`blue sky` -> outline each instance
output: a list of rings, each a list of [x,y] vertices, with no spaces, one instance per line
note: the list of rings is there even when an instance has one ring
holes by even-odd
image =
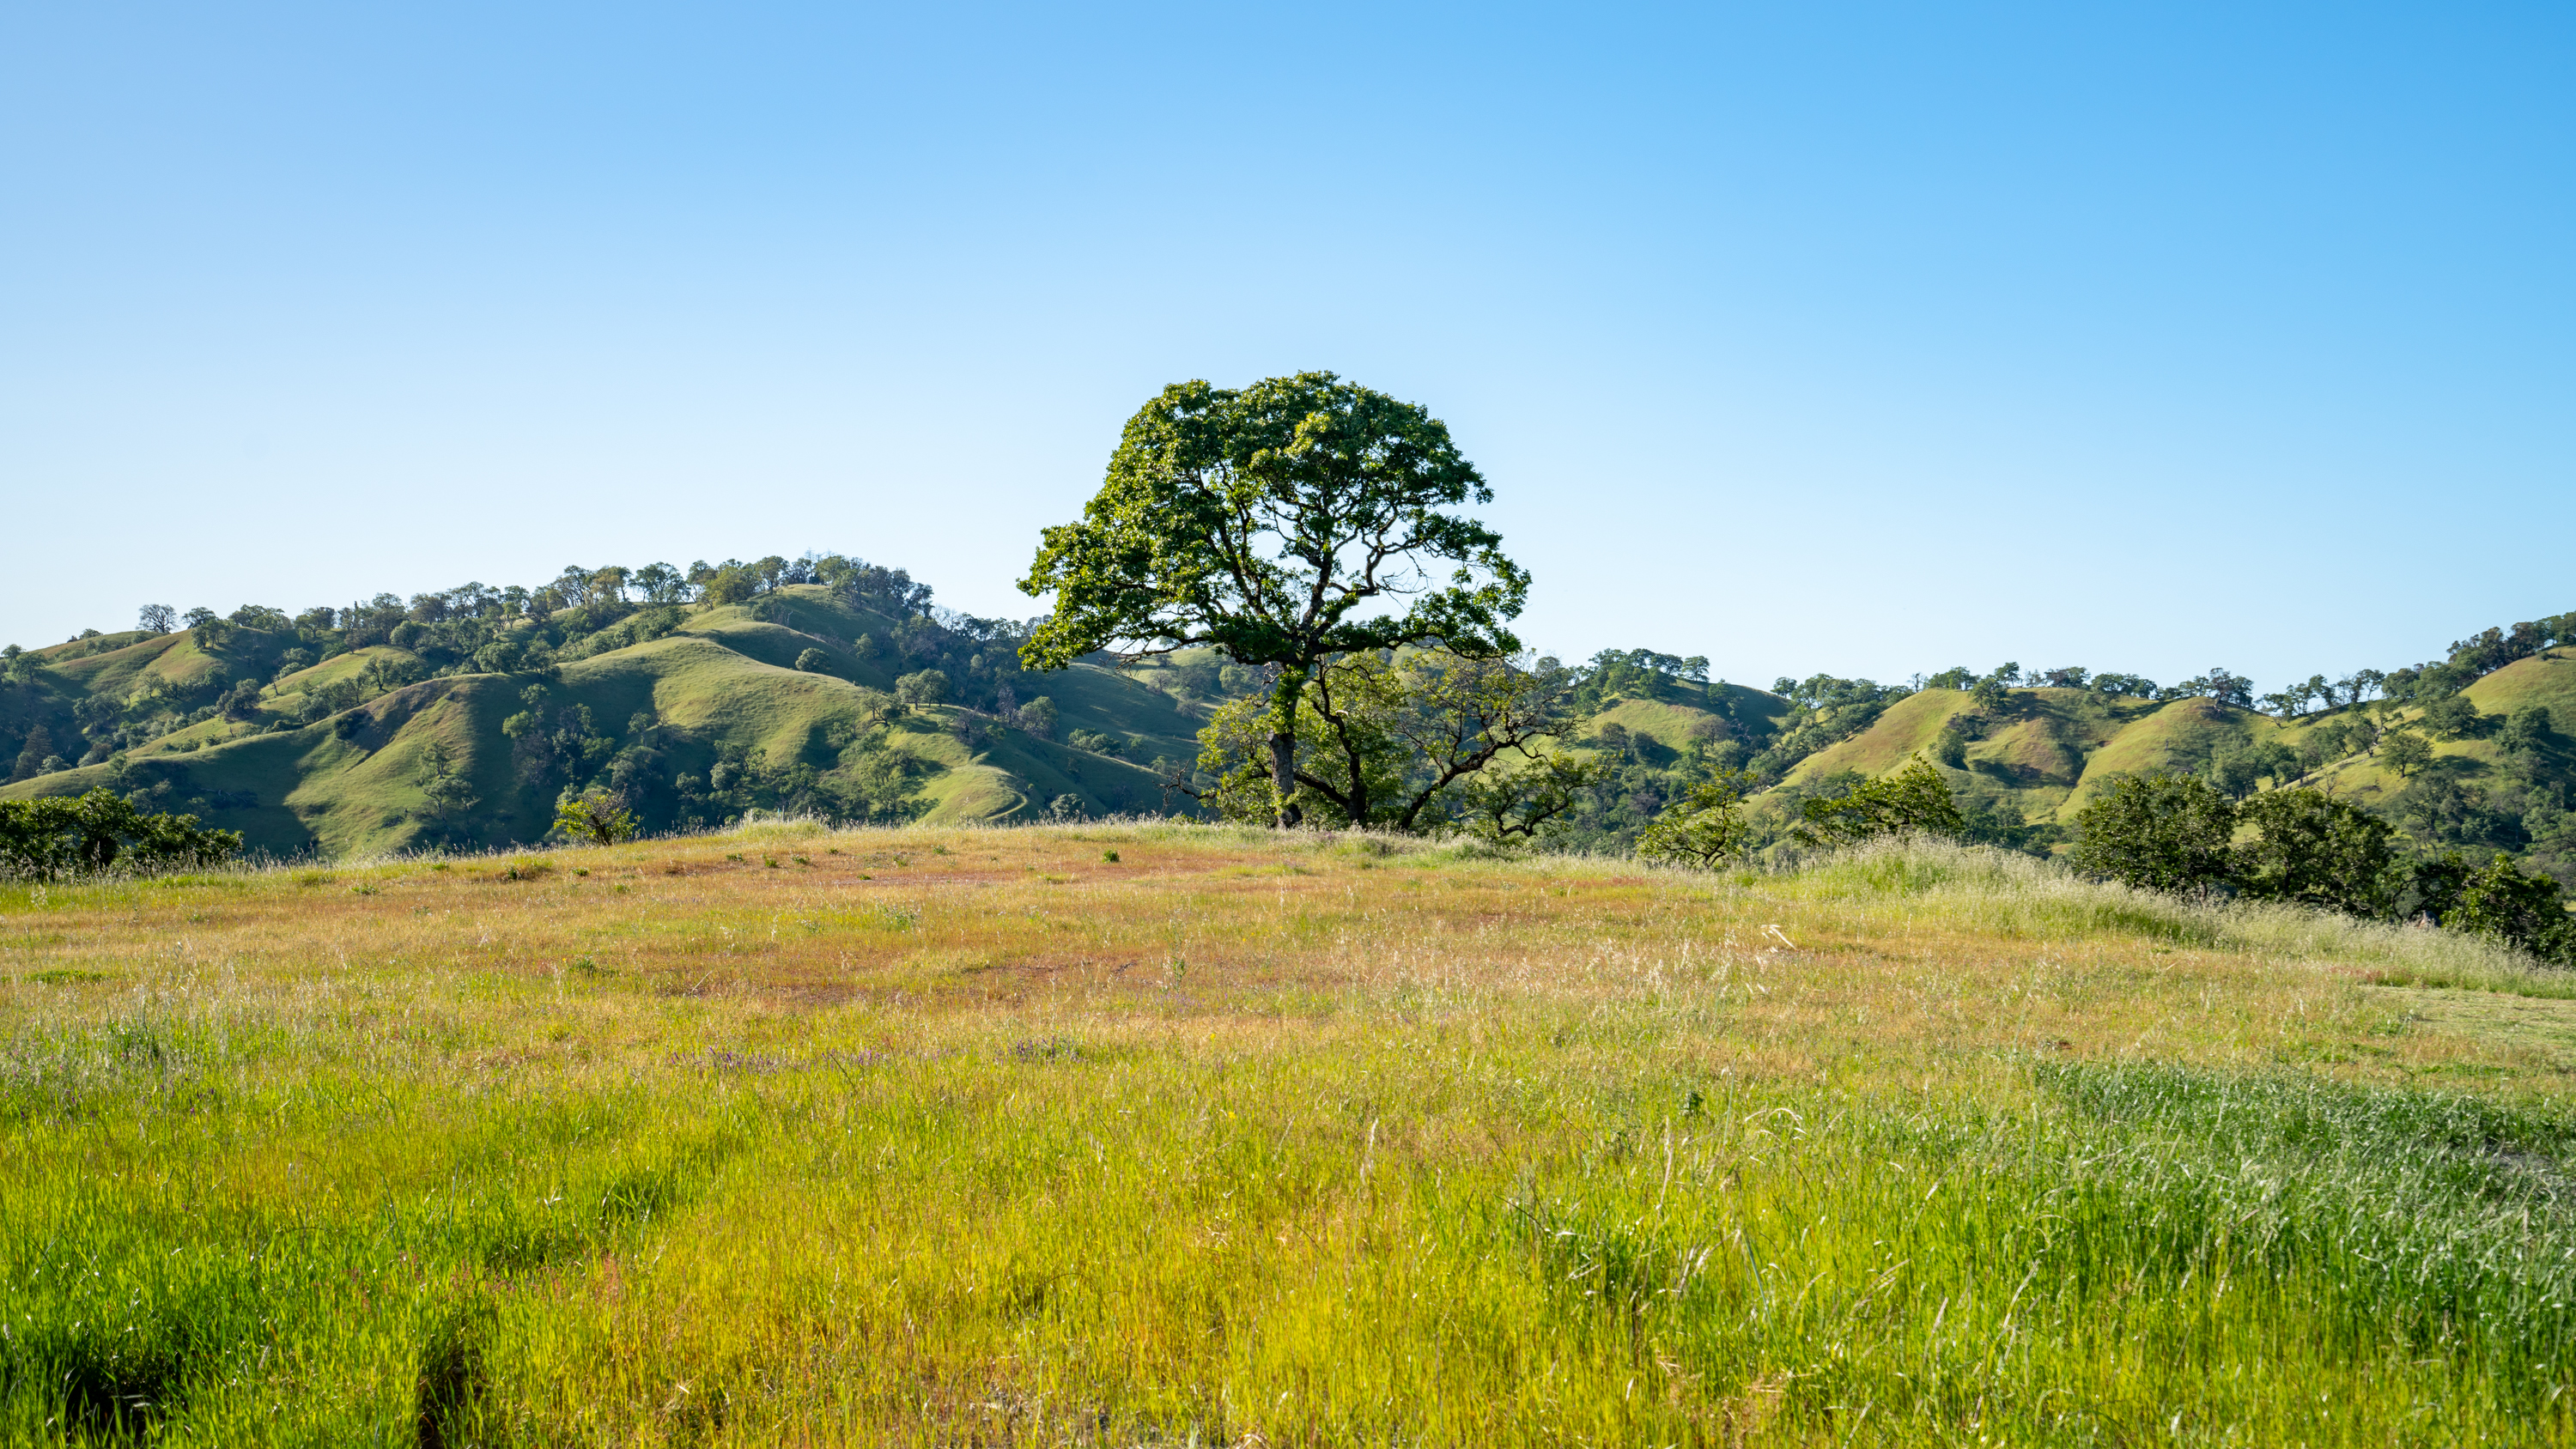
[[[1329,368],[1432,408],[1494,482],[1493,520],[1537,578],[1525,636],[1572,655],[1611,645],[1705,655],[1729,678],[2080,664],[2176,679],[2222,663],[2261,682],[2417,661],[2474,628],[2576,608],[2576,9],[2535,6],[1236,7],[50,6],[15,3],[0,25],[0,643],[128,626],[139,603],[303,606],[596,565],[834,549],[909,567],[957,608],[1012,615],[1038,528],[1079,511],[1127,415],[1164,383]]]

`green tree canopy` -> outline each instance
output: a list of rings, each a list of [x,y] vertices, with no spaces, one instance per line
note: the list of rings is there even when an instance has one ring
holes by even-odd
[[[926,707],[942,703],[949,697],[951,681],[944,671],[936,669],[927,669],[899,677],[896,683],[897,698],[907,707]]]
[[[1239,664],[1277,666],[1268,731],[1277,824],[1297,824],[1294,732],[1298,704],[1323,663],[1336,656],[1436,641],[1462,657],[1496,657],[1519,648],[1505,626],[1527,598],[1528,575],[1501,552],[1499,534],[1448,509],[1491,500],[1491,489],[1425,409],[1316,371],[1223,390],[1198,381],[1170,386],[1129,420],[1102,488],[1077,522],[1047,529],[1023,591],[1055,595],[1055,607],[1020,652],[1027,668],[1056,669],[1099,649],[1136,657],[1213,645]]]
[[[2562,963],[2576,962],[2576,920],[2563,907],[2559,882],[2543,874],[2522,871],[2508,854],[2497,853],[2486,867],[2468,867],[2455,852],[2448,854],[2436,872],[2457,882],[2449,897],[2427,903],[2438,908],[2438,920],[2443,926],[2486,936],[2528,951],[2544,960]]]
[[[2247,895],[2333,909],[2367,917],[2384,916],[2390,908],[2396,885],[2391,826],[2353,805],[2312,789],[2281,789],[2257,795],[2238,809],[2237,820],[2257,833],[2239,852],[2238,881]]]
[[[2384,738],[2383,759],[2402,778],[2408,778],[2431,763],[2434,757],[2433,746],[2419,735],[2407,730],[2392,730]]]
[[[1845,845],[1885,835],[1911,832],[1957,837],[1967,824],[1939,770],[1918,757],[1899,771],[1861,782],[1840,798],[1809,799],[1802,804],[1796,834],[1808,844]]]
[[[152,814],[101,787],[77,798],[50,797],[21,801],[0,801],[0,875],[37,879],[100,873],[116,868],[143,871],[198,868],[228,860],[242,849],[240,833],[202,828],[194,815]]]
[[[1571,723],[1562,706],[1571,684],[1562,666],[1425,649],[1402,651],[1390,659],[1366,652],[1332,659],[1319,668],[1296,713],[1292,778],[1302,801],[1329,824],[1420,831],[1449,826],[1461,807],[1493,826],[1494,838],[1525,837],[1574,804],[1574,792],[1604,775],[1589,762],[1551,766],[1549,744]],[[1254,697],[1221,705],[1201,738],[1200,770],[1218,783],[1199,797],[1229,819],[1276,819],[1277,803],[1269,743],[1269,702]],[[1471,797],[1460,792],[1494,766],[1532,777],[1508,789],[1494,779]]]
[[[2233,878],[2235,862],[2231,845],[2237,807],[2207,781],[2193,776],[2159,773],[2122,779],[2083,809],[2076,818],[2080,836],[2069,857],[2079,868],[2141,888],[2179,892],[2222,884]]]
[[[1759,782],[1749,773],[1722,769],[1660,812],[1639,835],[1635,850],[1642,860],[1712,869],[1742,852],[1752,836],[1752,824],[1743,816],[1743,801]]]
[[[637,819],[622,797],[614,791],[594,787],[577,793],[568,789],[559,801],[553,830],[573,844],[613,845],[634,837],[638,827]]]

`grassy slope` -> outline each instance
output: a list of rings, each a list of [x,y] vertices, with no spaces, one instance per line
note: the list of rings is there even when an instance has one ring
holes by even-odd
[[[2470,685],[2464,692],[2485,714],[2508,714],[2537,706],[2550,709],[2556,729],[2565,734],[2576,727],[2576,649],[2560,648],[2507,665]]]
[[[2232,739],[2282,744],[2293,749],[2335,716],[2321,712],[2285,722],[2199,698],[2158,705],[2142,700],[2107,701],[2081,690],[2013,690],[2005,718],[1968,749],[1969,769],[1944,771],[1961,797],[1987,798],[2022,809],[2026,818],[2069,820],[2112,778],[2167,768],[2198,770],[2216,747]],[[1898,767],[1918,751],[1928,750],[1947,720],[1970,711],[1964,691],[1925,690],[1891,707],[1870,729],[1805,759],[1786,779],[1793,784],[1848,770],[1875,775]],[[2483,714],[2504,715],[2535,707],[2548,708],[2561,734],[2576,732],[2576,650],[2561,649],[2515,663],[2482,678],[2464,691]],[[2354,756],[2324,768],[2307,782],[2369,805],[2394,794],[2406,785],[2373,754]],[[2473,775],[2497,768],[2502,754],[2492,740],[2436,741],[2436,756],[2462,763]]]
[[[1759,722],[1775,727],[1794,710],[1786,699],[1759,690],[1719,682],[1719,698],[1711,700],[1694,685],[1660,684],[1652,697],[1628,697],[1611,704],[1586,721],[1587,734],[1605,723],[1618,723],[1634,734],[1645,736],[1668,750],[1681,750],[1704,720],[1728,716],[1748,724]]]
[[[1705,721],[1719,718],[1713,712],[1686,703],[1635,698],[1623,699],[1592,716],[1585,724],[1585,734],[1597,734],[1603,726],[1616,723],[1633,735],[1650,739],[1665,750],[1678,752],[1690,742],[1694,728],[1702,727]]]
[[[2557,733],[2576,736],[2576,651],[2562,648],[2508,665],[2476,681],[2464,692],[2483,715],[2506,715],[2538,706],[2549,710]],[[2313,782],[2363,803],[2375,803],[2403,790],[2407,784],[2375,753],[2349,757],[2321,771]],[[2492,740],[2433,741],[2436,758],[2463,764],[2473,776],[2497,768],[2503,753]],[[2327,716],[2313,716],[2300,722],[2292,738],[2323,723]],[[2406,711],[2404,718],[2415,718],[2421,711]]]
[[[1948,720],[1969,711],[1968,696],[1963,690],[1927,689],[1901,700],[1881,714],[1869,729],[1806,758],[1785,779],[1794,784],[1847,770],[1874,776],[1898,768],[1918,752],[1928,752]]]
[[[281,701],[287,696],[361,675],[373,664],[422,666],[418,655],[389,645],[376,645],[346,652],[277,679],[263,692],[268,701]]]
[[[760,831],[591,851],[0,892],[0,1439],[41,1443],[119,1412],[186,1443],[1962,1444],[2562,1442],[2576,1427],[2576,1215],[2557,1186],[2576,1165],[2576,1009],[2561,1000],[2377,984],[2441,979],[2564,992],[2471,942],[2273,910],[2196,910],[1977,852],[1879,850],[1785,876],[1666,873],[1589,860],[1498,862],[1381,841],[1168,826],[1054,830]]]
[[[1148,763],[1159,754],[1185,764],[1197,757],[1196,734],[1203,719],[1181,708],[1169,695],[1128,678],[1119,671],[1088,664],[1078,664],[1061,673],[1027,676],[1024,693],[1032,696],[1042,694],[1052,699],[1060,712],[1059,738],[1079,727],[1116,736],[1128,743],[1122,754]]]
[[[50,671],[72,694],[105,693],[120,699],[134,693],[147,678],[190,679],[211,664],[186,633],[151,636],[137,634],[131,640],[109,651],[53,664]],[[55,646],[59,652],[71,646]]]
[[[2172,761],[2200,742],[2200,721],[2191,710],[2157,724],[2173,707],[2126,699],[2107,699],[2079,689],[2015,689],[1988,721],[1982,737],[1968,743],[1966,768],[1943,771],[1959,795],[2003,806],[2027,819],[2048,819],[2088,793],[2089,770],[2147,768]],[[1927,759],[1948,721],[1977,713],[1966,691],[1928,688],[1890,706],[1869,729],[1803,760],[1785,779],[1794,785],[1849,770],[1876,776],[1898,768],[1920,753]]]
[[[327,721],[285,733],[258,733],[263,726],[208,719],[129,752],[136,765],[181,769],[186,790],[252,796],[256,803],[208,809],[208,823],[242,831],[251,846],[279,853],[365,854],[403,848],[428,825],[421,786],[431,740],[442,742],[483,803],[473,815],[492,844],[533,837],[547,826],[541,808],[521,799],[500,722],[518,709],[528,679],[471,674],[415,684],[361,707],[363,730],[344,740]],[[886,648],[865,659],[850,648],[862,634],[890,640],[894,621],[839,606],[820,588],[782,590],[790,624],[757,621],[741,608],[705,610],[667,637],[562,665],[549,706],[586,705],[599,728],[622,739],[632,718],[643,711],[684,732],[683,766],[702,771],[719,747],[740,745],[771,765],[835,763],[823,735],[835,721],[857,722],[871,705],[863,689],[891,690],[898,670]],[[966,747],[944,730],[960,711],[936,709],[893,736],[893,747],[921,761],[929,774],[921,790],[935,822],[1030,816],[1069,794],[1094,816],[1165,809],[1166,801],[1146,763],[1158,756],[1193,758],[1197,721],[1167,696],[1111,671],[1081,664],[1063,673],[1024,676],[1023,698],[1051,695],[1060,710],[1060,736],[1082,727],[1121,737],[1132,761],[1091,754],[1013,731]],[[185,682],[216,664],[181,634],[148,639],[66,664],[45,677],[68,696],[92,688],[128,695],[154,676]],[[413,661],[405,652],[382,646],[343,655],[280,680],[263,704],[272,717],[286,717],[300,691],[363,671],[373,659]],[[100,764],[0,789],[0,798],[76,793],[111,781],[111,766]],[[829,673],[797,672],[791,665],[809,647],[831,656]],[[238,669],[266,646],[243,630],[240,648],[223,651]]]
[[[276,853],[366,853],[398,848],[416,836],[424,803],[419,786],[428,741],[439,738],[488,799],[502,799],[509,787],[505,750],[496,749],[499,719],[518,705],[496,676],[471,676],[417,683],[361,707],[362,728],[345,739],[326,721],[283,733],[250,733],[191,752],[168,750],[166,740],[135,755],[145,766],[178,767],[188,790],[251,794],[256,804],[208,811],[208,823],[243,832],[249,846]],[[114,783],[114,766],[104,763],[27,781],[0,793],[0,797],[71,794]],[[180,739],[226,728],[218,720],[168,738]],[[514,822],[504,814],[493,823],[505,828]],[[143,779],[159,778],[147,767]]]
[[[2060,808],[2061,819],[2069,819],[2113,778],[2165,769],[2197,770],[2224,741],[2245,736],[2266,723],[2260,715],[2203,698],[2174,700],[2130,722],[2087,759],[2082,776]]]
[[[1776,727],[1793,712],[1794,707],[1784,697],[1747,686],[1718,681],[1714,686],[1718,698],[1737,719],[1747,721],[1760,719]]]

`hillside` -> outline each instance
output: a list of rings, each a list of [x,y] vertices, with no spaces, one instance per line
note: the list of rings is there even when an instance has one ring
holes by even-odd
[[[903,572],[830,556],[715,567],[575,570],[539,590],[464,588],[300,614],[250,605],[223,619],[201,610],[184,629],[105,633],[9,655],[0,676],[0,761],[16,761],[0,798],[109,789],[240,832],[258,849],[335,856],[425,846],[493,848],[542,838],[567,790],[613,789],[652,831],[712,828],[761,810],[814,814],[837,822],[964,821],[1191,812],[1194,801],[1165,782],[1191,772],[1203,723],[1225,702],[1267,693],[1268,675],[1197,648],[1114,669],[1094,662],[1039,676],[1018,667],[1026,623],[954,615]],[[1722,769],[1755,784],[1758,845],[1784,843],[1800,802],[1922,758],[1938,764],[1982,840],[2036,851],[2063,847],[2082,808],[2118,779],[2165,770],[2207,775],[2235,795],[2299,784],[2329,790],[2384,815],[2420,850],[2507,851],[2576,884],[2576,662],[2567,615],[2463,640],[2448,660],[2263,696],[2223,669],[2169,688],[2129,674],[1952,670],[1902,686],[1820,675],[1759,689],[1707,677],[1707,663],[1646,649],[1606,650],[1571,668],[1537,662],[1564,685],[1559,742],[1608,767],[1545,837],[1555,849],[1624,851],[1661,809]],[[2385,737],[2427,742],[2425,761],[2381,748]]]
[[[588,631],[505,617],[486,630],[515,669],[453,664],[347,629],[297,628],[269,610],[269,625],[98,636],[32,652],[0,702],[0,745],[50,739],[57,767],[0,788],[0,798],[76,794],[101,785],[242,833],[251,846],[274,853],[366,854],[415,846],[490,847],[536,840],[551,826],[558,792],[585,778],[615,785],[651,829],[717,824],[753,809],[810,810],[840,818],[1029,819],[1053,811],[1097,816],[1167,809],[1155,761],[1192,758],[1198,721],[1193,708],[1113,670],[1086,664],[1045,676],[1021,674],[1009,647],[815,583],[782,583],[744,603],[595,609]],[[947,673],[952,702],[903,704],[898,681],[927,668]]]

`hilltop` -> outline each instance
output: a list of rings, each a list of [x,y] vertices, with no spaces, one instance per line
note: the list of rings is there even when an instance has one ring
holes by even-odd
[[[17,762],[0,797],[75,794],[100,786],[234,830],[268,853],[342,856],[416,847],[493,848],[542,839],[566,790],[613,788],[652,832],[720,827],[761,809],[880,825],[1196,813],[1189,786],[1201,727],[1226,702],[1267,692],[1268,676],[1203,649],[1126,663],[1099,656],[1047,674],[1022,670],[1017,652],[1032,625],[945,611],[905,572],[827,555],[713,566],[577,569],[536,590],[465,587],[297,614],[253,604],[223,616],[146,611],[154,626],[12,653],[0,675],[0,760]],[[2080,810],[2113,780],[2160,770],[2207,775],[2238,796],[2297,784],[2332,791],[2390,819],[2421,849],[2502,850],[2576,884],[2576,754],[2560,725],[2576,728],[2576,655],[2566,615],[2466,639],[2443,661],[2254,697],[2251,683],[2222,669],[2172,687],[2122,673],[1953,669],[1899,686],[1821,675],[1760,688],[1708,677],[1707,662],[1641,649],[1605,650],[1571,669],[1557,743],[1606,767],[1546,839],[1554,848],[1623,851],[1664,806],[1719,769],[1750,774],[1761,842],[1778,844],[1799,803],[1922,759],[1935,763],[1970,816],[1972,839],[2040,853],[2062,847]]]
[[[13,657],[0,698],[0,752],[23,763],[1,798],[108,788],[242,832],[255,849],[336,856],[421,846],[481,848],[538,840],[551,824],[559,791],[587,780],[613,785],[653,831],[714,826],[761,808],[853,820],[989,820],[1160,812],[1167,804],[1156,762],[1191,758],[1198,721],[1183,701],[1089,662],[1041,677],[1021,674],[1004,625],[931,609],[918,585],[868,587],[861,566],[826,584],[806,567],[741,596],[641,602],[603,585],[579,605],[507,609],[480,587],[289,617],[258,606],[168,632],[101,633]]]

